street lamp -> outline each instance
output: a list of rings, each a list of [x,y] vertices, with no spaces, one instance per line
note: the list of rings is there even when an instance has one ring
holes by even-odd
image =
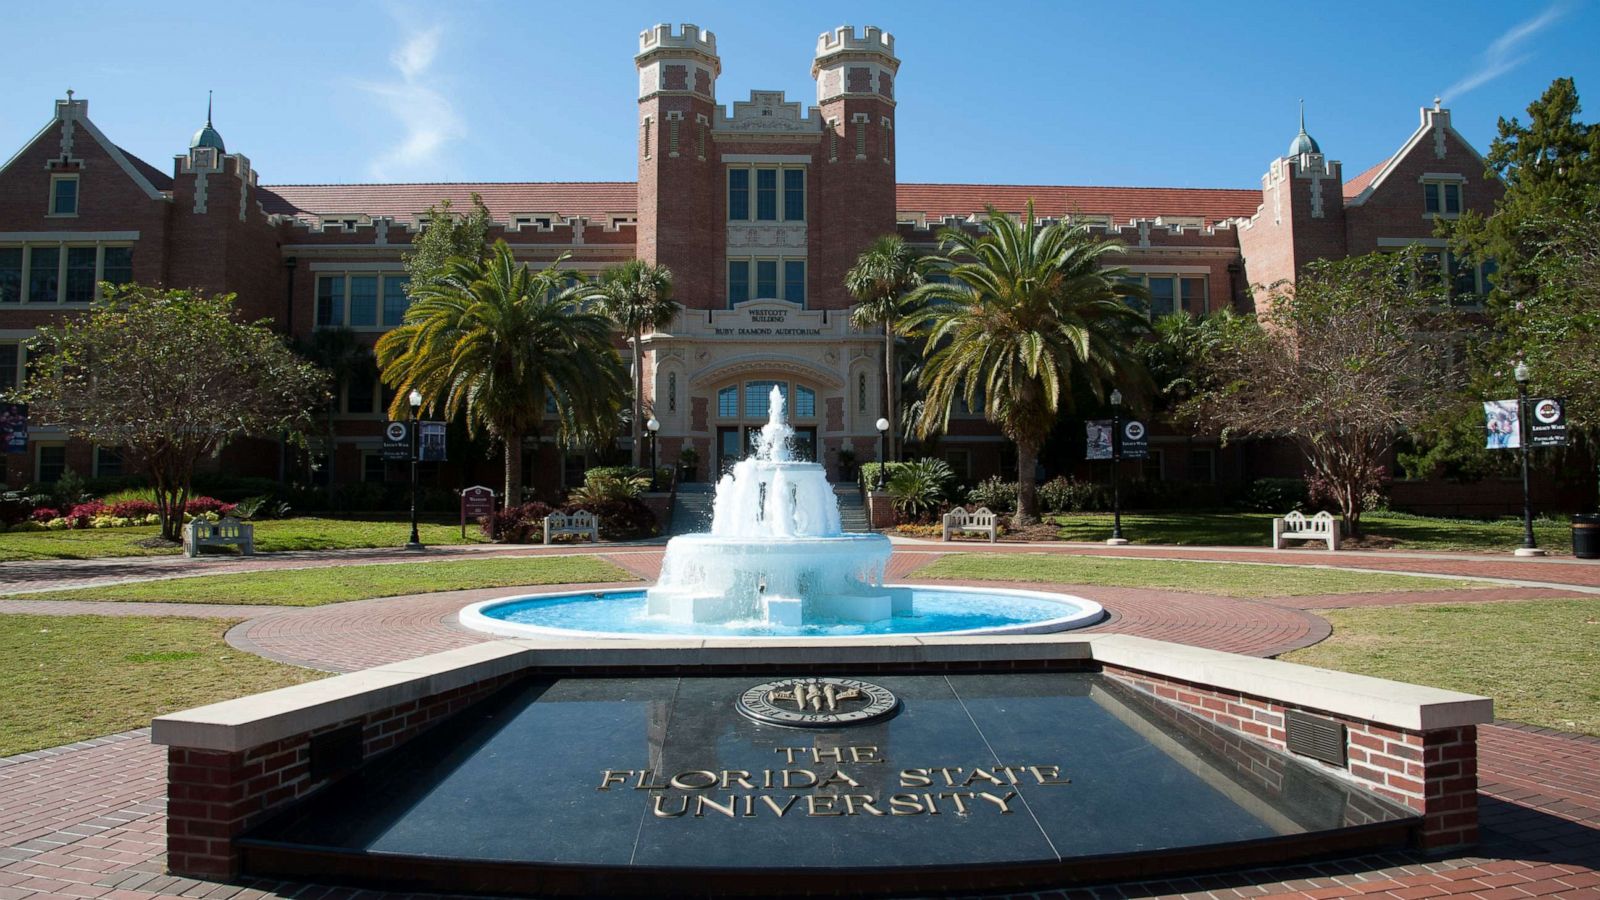
[[[1114,515],[1113,534],[1107,541],[1107,545],[1124,545],[1129,542],[1122,535],[1120,516],[1120,486],[1121,432],[1120,412],[1123,396],[1119,389],[1114,388],[1109,397],[1113,412],[1111,440],[1111,453],[1113,492],[1113,511]]]
[[[411,451],[410,470],[411,492],[410,522],[411,526],[410,539],[405,548],[412,550],[424,549],[420,539],[418,527],[418,473],[419,451],[418,420],[423,398],[418,390],[412,389],[407,398],[411,413]]]
[[[646,423],[651,449],[651,492],[658,491],[657,476],[657,433],[660,427],[659,421],[653,416]]]
[[[876,490],[881,491],[886,488],[887,435],[891,423],[885,418],[878,418],[875,424],[880,433],[880,443],[879,466],[877,478]]]
[[[1546,553],[1537,547],[1533,530],[1530,483],[1528,411],[1528,384],[1531,372],[1524,362],[1519,360],[1512,371],[1518,387],[1518,421],[1523,497],[1523,522],[1524,526],[1523,545],[1514,552],[1519,556],[1542,556]]]

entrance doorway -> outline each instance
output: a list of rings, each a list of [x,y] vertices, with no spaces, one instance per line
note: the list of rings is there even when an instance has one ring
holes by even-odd
[[[762,426],[746,425],[742,426],[725,426],[717,428],[717,464],[719,473],[725,473],[738,461],[753,453],[759,440]],[[816,462],[817,426],[795,426],[792,451],[795,460]]]

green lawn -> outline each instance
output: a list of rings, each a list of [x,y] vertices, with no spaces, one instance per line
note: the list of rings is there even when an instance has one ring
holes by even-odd
[[[1121,559],[1021,553],[968,553],[946,556],[912,573],[917,578],[1102,585],[1196,592],[1246,598],[1302,596],[1401,590],[1435,590],[1480,587],[1482,583],[1449,579],[1281,566],[1139,559]]]
[[[631,581],[635,577],[612,564],[590,556],[511,558],[323,567],[194,577],[12,596],[19,599],[238,604],[272,606],[314,606],[353,600],[431,592],[529,585]]]
[[[2,615],[0,623],[0,731],[0,757],[145,726],[154,716],[324,677],[321,673],[277,663],[229,647],[222,638],[231,621],[138,617]]]
[[[1461,691],[1493,697],[1497,717],[1560,730],[1600,735],[1600,598],[1453,605],[1424,605],[1333,610],[1322,614],[1335,626],[1333,636],[1317,645],[1285,655],[1288,661]]]
[[[1520,518],[1506,518],[1492,521],[1425,517],[1401,513],[1367,513],[1361,518],[1366,536],[1393,539],[1395,549],[1419,550],[1510,551],[1521,545],[1522,525]],[[1270,546],[1272,514],[1239,512],[1192,512],[1146,513],[1123,513],[1123,535],[1135,543],[1203,546],[1207,545]],[[1072,513],[1052,516],[1062,540],[1101,542],[1111,535],[1113,517],[1107,513]],[[1570,525],[1566,521],[1535,519],[1535,537],[1540,546],[1555,552],[1570,552]]]
[[[405,520],[342,519],[305,517],[254,523],[257,552],[346,549],[402,546],[409,537],[409,523]],[[0,533],[0,561],[68,559],[154,555],[178,553],[178,547],[169,545],[151,547],[141,545],[160,533],[156,526],[60,531]],[[451,545],[484,542],[479,529],[469,526],[463,541],[459,524],[422,523],[418,533],[424,543],[430,545]]]

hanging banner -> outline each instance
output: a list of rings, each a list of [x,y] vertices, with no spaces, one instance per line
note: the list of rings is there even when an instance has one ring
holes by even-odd
[[[1112,438],[1113,424],[1111,420],[1087,420],[1086,425],[1086,445],[1085,460],[1108,460],[1112,458]]]
[[[1516,449],[1521,447],[1521,434],[1517,399],[1484,401],[1487,437],[1486,442],[1486,449]]]
[[[1529,447],[1555,447],[1566,446],[1568,442],[1568,433],[1565,412],[1565,400],[1555,398],[1529,399],[1530,419],[1528,425]]]
[[[1138,420],[1130,420],[1122,424],[1119,452],[1116,458],[1128,460],[1142,460],[1148,457],[1148,437],[1146,425]]]
[[[28,408],[26,404],[6,403],[0,405],[0,445],[5,453],[23,453],[27,451],[28,433]]]
[[[442,462],[446,460],[446,422],[424,421],[418,424],[418,438],[419,442],[418,459],[422,462]]]
[[[392,461],[409,461],[411,457],[411,423],[404,421],[397,420],[386,422],[383,437],[383,458]]]

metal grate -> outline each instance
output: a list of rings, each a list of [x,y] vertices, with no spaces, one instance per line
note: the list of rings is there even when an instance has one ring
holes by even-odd
[[[1345,726],[1338,721],[1293,710],[1285,710],[1286,748],[1291,752],[1341,767],[1346,766],[1346,741]]]
[[[311,737],[309,744],[309,779],[314,782],[350,771],[359,766],[363,759],[363,732],[360,724],[356,723]]]

